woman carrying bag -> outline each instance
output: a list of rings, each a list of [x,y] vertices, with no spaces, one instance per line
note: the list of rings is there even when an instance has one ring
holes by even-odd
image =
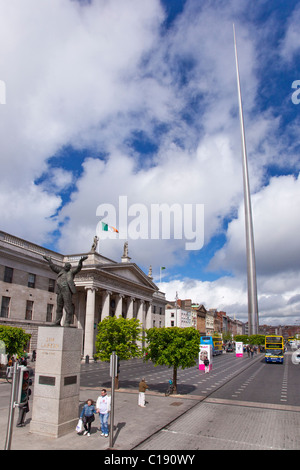
[[[94,414],[96,413],[96,410],[93,403],[93,400],[89,399],[84,405],[84,406],[80,415],[80,417],[83,421],[85,431],[84,431],[83,435],[87,435],[90,436],[91,427],[91,423],[95,420]]]

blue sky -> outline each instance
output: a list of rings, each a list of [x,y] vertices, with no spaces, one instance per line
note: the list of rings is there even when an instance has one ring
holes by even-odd
[[[300,78],[300,7],[298,1],[202,0],[106,0],[76,1],[0,0],[0,79],[6,86],[6,104],[0,104],[1,178],[0,193],[1,229],[66,254],[89,251],[96,231],[100,238],[100,254],[120,261],[126,234],[131,258],[147,273],[151,264],[156,282],[160,284],[160,267],[165,265],[160,286],[171,301],[177,295],[203,304],[208,308],[218,308],[247,322],[247,294],[241,147],[233,41],[233,22],[236,31],[243,102],[254,226],[260,323],[287,324],[300,322],[300,224],[299,133],[300,93],[291,85]],[[120,235],[109,238],[97,231],[101,220],[118,227]],[[194,230],[198,238],[204,237],[203,246],[197,249],[186,249],[189,230]],[[152,209],[162,204],[176,211],[157,220],[153,215]],[[171,228],[170,235],[164,238],[162,225],[169,221]],[[196,220],[196,207],[204,208],[203,221]],[[160,222],[159,238],[154,239],[153,233]],[[184,206],[191,209],[190,218],[184,216]],[[128,213],[119,204],[125,197]],[[115,208],[100,216],[106,207]]]

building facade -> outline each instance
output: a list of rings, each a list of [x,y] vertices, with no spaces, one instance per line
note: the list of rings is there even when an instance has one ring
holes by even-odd
[[[178,306],[177,308],[170,304],[166,304],[165,315],[165,326],[168,327],[172,327],[176,326],[180,328],[183,328],[192,327],[192,316],[191,311],[187,310],[184,309]]]
[[[145,329],[165,326],[165,296],[154,283],[150,274],[146,275],[131,259],[128,255],[128,249],[124,247],[123,255],[119,263],[97,253],[94,246],[89,253],[69,255],[63,255],[52,251],[4,232],[0,231],[0,291],[1,301],[0,324],[19,326],[32,335],[30,350],[36,349],[37,330],[39,326],[49,326],[56,318],[56,274],[52,272],[43,256],[50,256],[53,263],[62,268],[66,262],[75,267],[82,256],[89,256],[84,262],[82,269],[74,278],[77,293],[73,295],[73,318],[72,325],[84,330],[83,338],[82,353],[84,357],[94,355],[97,324],[108,316],[122,316],[126,318],[137,318]]]

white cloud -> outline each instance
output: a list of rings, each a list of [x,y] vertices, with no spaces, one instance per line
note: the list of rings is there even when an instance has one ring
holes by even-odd
[[[133,219],[129,213],[129,207],[136,203],[145,205],[147,212],[142,224],[148,227],[148,236],[146,240],[129,241],[131,253],[137,261],[146,265],[159,263],[163,252],[165,262],[170,266],[187,259],[188,254],[185,250],[185,245],[188,240],[182,232],[182,239],[161,240],[153,241],[151,234],[151,205],[165,203],[170,207],[178,202],[183,212],[185,204],[191,204],[195,223],[195,204],[204,204],[204,233],[206,242],[219,230],[222,218],[228,214],[234,206],[241,187],[241,181],[235,177],[241,167],[233,158],[227,135],[216,135],[214,142],[207,137],[194,153],[188,153],[178,148],[169,149],[162,157],[159,165],[144,169],[134,164],[132,159],[122,154],[114,154],[106,161],[91,159],[84,163],[84,172],[77,185],[77,192],[73,194],[72,201],[61,211],[61,219],[68,217],[68,222],[62,230],[61,248],[64,252],[67,247],[73,251],[78,251],[81,240],[73,236],[83,223],[92,241],[99,219],[95,216],[98,205],[106,203],[113,204],[118,214],[119,210],[119,196],[125,195],[128,199],[127,210],[126,219],[129,225]],[[107,256],[117,257],[121,247],[115,241],[107,240],[103,243],[107,251]],[[117,224],[119,231],[125,228],[118,226],[118,220],[104,220],[112,225]],[[175,226],[179,221],[175,218]]]
[[[298,26],[300,19],[300,9],[299,4],[294,10],[292,14],[289,19],[285,35],[281,43],[280,51],[281,55],[281,59],[284,61],[291,62],[293,59],[295,54],[299,53],[300,47],[300,35]]]
[[[300,249],[299,242],[300,220],[298,215],[300,202],[300,179],[292,176],[283,176],[270,179],[270,184],[252,196],[252,207],[257,270],[259,275],[265,275],[297,269],[300,263]],[[236,273],[245,272],[246,260],[244,216],[243,204],[241,204],[238,214],[238,218],[233,220],[229,225],[227,233],[227,243],[221,250],[216,253],[210,264],[210,269],[225,269]]]
[[[1,174],[0,197],[2,229],[41,244],[62,223],[59,249],[65,253],[88,251],[97,225],[96,208],[104,202],[118,206],[119,196],[126,195],[130,204],[144,204],[148,209],[152,203],[204,204],[205,216],[204,225],[205,243],[222,231],[227,237],[227,244],[215,256],[211,263],[211,268],[231,270],[236,276],[204,284],[197,280],[181,281],[177,288],[193,299],[204,298],[209,309],[224,304],[230,313],[246,314],[245,256],[243,220],[241,151],[235,76],[232,22],[236,26],[246,128],[251,188],[254,193],[253,204],[259,286],[266,315],[278,300],[277,312],[286,312],[284,305],[299,294],[294,282],[298,275],[299,258],[297,205],[299,201],[299,179],[284,177],[273,179],[265,189],[265,168],[270,162],[282,166],[299,158],[295,146],[289,146],[280,132],[280,119],[270,107],[258,113],[257,104],[260,87],[257,71],[261,66],[258,45],[262,32],[253,33],[253,25],[242,19],[246,6],[236,0],[218,3],[217,15],[214,2],[187,1],[183,13],[169,30],[161,35],[164,13],[159,0],[149,2],[100,0],[83,5],[75,1],[1,0],[0,37],[1,77],[6,86],[6,104],[0,107]],[[129,240],[129,252],[133,260],[143,266],[154,265],[182,266],[190,254],[184,250],[185,240]],[[49,158],[68,145],[78,149],[91,149],[85,161],[54,168],[47,162]],[[295,10],[279,52],[290,61],[298,49],[296,25],[300,10]],[[139,130],[158,147],[150,158],[134,151],[130,144]],[[123,240],[101,240],[100,249],[104,255],[117,259],[121,256]],[[62,197],[74,184],[76,188],[69,201],[54,218],[62,202]],[[82,162],[83,171],[77,181],[72,167],[78,168]],[[225,231],[222,220],[236,216]],[[175,285],[172,281],[166,288],[170,294]],[[283,290],[279,274],[286,276]],[[105,161],[92,157],[105,154]],[[290,123],[296,137],[297,125]],[[298,308],[296,302],[289,304],[291,309]]]
[[[166,296],[169,301],[173,301],[177,292],[180,299],[192,299],[193,302],[203,304],[207,309],[211,308],[215,308],[221,311],[225,311],[231,318],[235,318],[244,322],[248,322],[247,282],[245,276],[233,277],[225,276],[211,282],[204,282],[193,279],[177,280],[159,283],[159,279],[155,279],[162,291],[166,292]],[[300,317],[300,276],[299,272],[290,272],[285,274],[269,276],[268,277],[258,276],[258,301],[259,325],[270,324],[276,325],[281,324],[294,324],[296,319]]]
[[[57,168],[53,167],[47,172],[47,176],[41,185],[45,191],[57,193],[66,191],[72,184],[74,180],[73,175],[71,171],[67,171],[62,168]]]
[[[0,200],[1,226],[4,231],[8,231],[4,228],[9,226],[9,233],[40,244],[49,242],[51,232],[57,228],[57,218],[51,217],[61,202],[60,196],[51,196],[37,188],[33,183],[27,187],[14,188],[3,185]]]
[[[157,36],[157,30],[163,18],[162,10],[159,1],[147,2],[144,6],[139,0],[133,0],[129,3],[100,1],[84,7],[73,1],[62,2],[55,0],[40,2],[36,0],[6,2],[1,0],[0,34],[1,78],[6,83],[6,105],[0,108],[1,123],[0,134],[2,158],[1,163],[2,175],[7,187],[15,187],[24,192],[47,168],[46,161],[64,145],[93,145],[109,137],[102,150],[110,147],[118,132],[101,135],[101,128],[114,117],[136,108],[139,97],[134,94],[134,75],[142,56],[152,45]],[[2,228],[12,232],[16,224],[13,217],[16,198],[8,197],[2,185],[0,196],[12,218],[2,218]],[[41,220],[38,201],[36,214],[26,232],[31,238],[47,224],[44,219],[50,215],[47,210]],[[54,213],[61,203],[60,198],[53,199],[50,190],[48,205]],[[34,188],[44,202],[47,197],[44,185]],[[20,212],[24,213],[27,209],[20,198],[18,202]],[[63,169],[59,177],[68,175]],[[120,118],[119,124],[124,124],[125,119]],[[51,169],[50,180],[54,176]],[[57,178],[56,169],[56,184],[60,185]],[[57,206],[52,205],[55,199]]]

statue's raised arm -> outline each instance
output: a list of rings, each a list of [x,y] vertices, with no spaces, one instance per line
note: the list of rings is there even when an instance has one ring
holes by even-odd
[[[73,275],[77,274],[82,268],[83,261],[85,261],[88,257],[89,256],[85,256],[81,257],[78,263],[78,266],[76,268],[72,268],[72,271]]]
[[[51,257],[45,256],[44,254],[43,258],[48,262],[49,266],[55,273],[59,273],[60,272],[62,268],[58,266],[57,266],[52,262]]]

